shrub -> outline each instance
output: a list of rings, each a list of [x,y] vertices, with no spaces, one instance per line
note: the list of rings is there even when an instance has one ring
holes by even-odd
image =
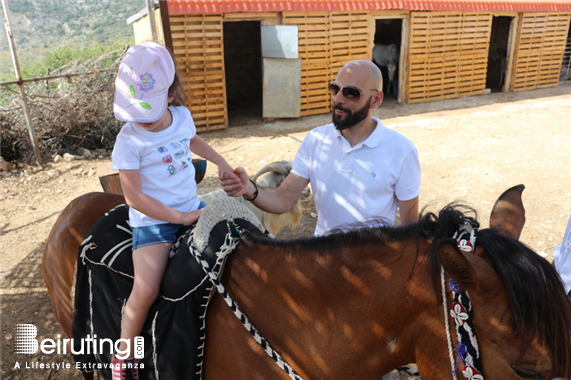
[[[63,48],[47,54],[43,63],[55,68],[65,62],[60,68],[51,71],[51,75],[72,74],[81,74],[75,77],[36,82],[26,85],[27,98],[34,129],[42,157],[67,152],[75,153],[79,147],[91,149],[112,147],[121,125],[113,116],[114,81],[120,60],[126,50],[126,46],[82,61],[74,58],[86,53]],[[8,161],[19,160],[32,161],[34,157],[33,150],[21,103],[16,86],[2,87],[3,93],[0,109],[2,116],[0,133],[1,142],[1,155]],[[98,72],[105,69],[110,71]]]

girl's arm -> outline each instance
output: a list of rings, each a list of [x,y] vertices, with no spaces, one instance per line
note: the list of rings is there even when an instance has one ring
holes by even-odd
[[[211,147],[202,139],[196,135],[190,140],[190,147],[191,151],[213,163],[218,166],[219,178],[221,181],[224,177],[224,173],[232,173],[234,172],[233,168],[229,165],[225,159]]]
[[[166,206],[154,198],[147,195],[142,192],[141,180],[139,170],[119,170],[119,175],[121,184],[126,201],[129,206],[146,215],[152,218],[170,223],[188,225],[195,223],[201,214],[201,210],[197,210],[189,212],[181,212],[170,207]]]

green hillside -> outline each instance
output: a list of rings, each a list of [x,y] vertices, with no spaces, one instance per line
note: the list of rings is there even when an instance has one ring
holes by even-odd
[[[66,59],[77,59],[94,54],[119,41],[123,44],[134,43],[133,26],[126,23],[126,19],[146,7],[146,0],[7,0],[11,15],[12,27],[23,77],[28,77],[45,74],[48,65],[54,70],[54,64],[62,63]],[[2,75],[4,79],[14,72],[5,32],[2,31],[0,40]]]

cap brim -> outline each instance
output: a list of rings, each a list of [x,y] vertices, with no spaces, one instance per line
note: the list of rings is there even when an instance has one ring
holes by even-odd
[[[151,98],[145,97],[146,93],[142,93],[141,99],[137,99],[130,96],[125,96],[117,90],[115,91],[114,106],[114,115],[118,120],[126,122],[135,122],[148,123],[156,121],[162,116],[167,104],[168,92]]]

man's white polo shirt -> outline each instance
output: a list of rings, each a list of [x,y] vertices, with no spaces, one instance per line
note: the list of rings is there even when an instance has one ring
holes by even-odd
[[[397,200],[405,201],[413,199],[420,194],[420,167],[417,150],[409,139],[398,133],[383,126],[379,118],[373,118],[377,125],[372,134],[363,142],[353,147],[332,124],[316,128],[307,134],[295,157],[292,172],[299,176],[310,180],[318,216],[315,235],[322,235],[333,228],[356,222],[361,222],[383,217],[388,224],[394,225],[397,207]]]

